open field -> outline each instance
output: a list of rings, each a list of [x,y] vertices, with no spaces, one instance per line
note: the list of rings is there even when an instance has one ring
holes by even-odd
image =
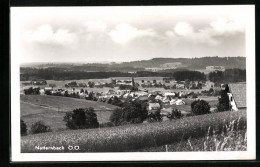
[[[192,138],[200,138],[206,136],[209,127],[214,127],[219,129],[220,133],[225,126],[225,125],[235,120],[240,120],[239,124],[236,128],[237,130],[244,129],[246,125],[246,111],[241,111],[237,112],[223,112],[191,117],[170,121],[142,124],[130,125],[107,128],[79,130],[71,130],[56,132],[55,133],[51,132],[40,134],[24,136],[21,137],[21,152],[51,152],[50,150],[35,150],[35,146],[57,146],[55,147],[64,146],[65,150],[57,151],[52,152],[73,152],[68,150],[68,145],[79,146],[79,150],[75,150],[74,152],[115,152],[133,151],[146,148],[164,146],[162,145],[171,144]]]
[[[97,116],[99,123],[109,122],[109,118],[113,109],[118,107],[112,105],[100,102],[90,101],[83,99],[78,99],[65,97],[55,96],[28,95],[20,95],[21,117],[29,127],[33,123],[41,120],[47,125],[51,126],[53,131],[57,131],[66,129],[65,122],[62,120],[65,114],[64,112],[72,111],[74,109],[78,108],[82,108],[93,107],[96,111]]]
[[[26,124],[29,130],[32,124],[38,121],[42,121],[43,122],[47,125],[51,127],[52,131],[56,131],[65,130],[66,128],[65,123],[63,120],[64,113],[57,112],[57,111],[50,108],[42,107],[37,105],[21,102],[20,101],[21,113],[21,118]]]
[[[96,110],[113,110],[118,107],[116,106],[105,103],[93,101],[82,99],[74,98],[59,96],[38,95],[37,95],[20,95],[20,101],[29,103],[45,107],[51,108],[57,111],[71,111],[74,109],[79,108],[83,108],[92,107]]]

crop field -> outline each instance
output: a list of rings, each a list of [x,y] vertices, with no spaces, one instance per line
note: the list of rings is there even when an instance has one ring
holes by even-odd
[[[236,129],[238,130],[245,129],[246,123],[246,111],[241,111],[237,112],[223,112],[191,117],[175,120],[162,122],[130,125],[97,129],[75,130],[60,131],[55,133],[51,132],[33,135],[23,136],[21,138],[21,151],[25,153],[36,152],[51,152],[50,150],[46,151],[35,150],[35,146],[57,146],[55,147],[64,146],[65,150],[57,151],[51,151],[54,152],[125,152],[125,151],[129,152],[147,148],[163,146],[167,144],[171,144],[192,138],[199,138],[204,137],[207,135],[209,127],[213,127],[220,130],[216,132],[221,132],[225,127],[225,125],[235,120],[239,120],[239,124],[236,123]],[[75,146],[79,146],[79,150],[69,151],[68,148],[69,145]]]

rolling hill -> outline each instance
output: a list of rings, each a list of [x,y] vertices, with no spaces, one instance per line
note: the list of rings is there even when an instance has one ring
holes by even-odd
[[[117,108],[117,106],[112,105],[100,102],[90,101],[83,99],[70,98],[66,97],[54,96],[29,95],[28,95],[20,95],[20,111],[21,117],[30,128],[32,123],[39,121],[43,121],[43,122],[51,127],[53,131],[58,131],[66,129],[65,123],[63,119],[65,112],[71,111],[77,108],[82,108],[93,107],[96,111],[98,122],[101,123],[109,122],[109,118],[113,109]]]

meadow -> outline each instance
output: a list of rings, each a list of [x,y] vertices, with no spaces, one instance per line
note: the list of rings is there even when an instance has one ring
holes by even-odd
[[[96,110],[113,110],[118,107],[116,106],[101,102],[93,101],[82,99],[67,97],[59,96],[39,95],[20,95],[20,101],[37,105],[44,107],[51,108],[54,110],[58,111],[62,111],[66,112],[67,111],[71,111],[76,108],[83,108],[92,107]]]
[[[39,134],[24,136],[21,137],[21,151],[25,153],[42,152],[53,152],[51,151],[35,150],[35,146],[64,146],[66,150],[58,151],[52,151],[55,152],[127,152],[135,152],[141,149],[165,146],[165,145],[169,145],[190,139],[198,139],[208,135],[210,136],[214,135],[213,132],[208,132],[209,127],[216,129],[214,133],[219,134],[227,130],[227,125],[231,122],[235,122],[234,125],[236,130],[244,130],[246,127],[246,111],[240,111],[238,112],[229,112],[215,113],[198,116],[188,117],[181,119],[163,122],[128,125],[115,127],[96,129],[75,130],[71,130],[56,132],[50,132]],[[79,150],[68,150],[68,146],[79,146]]]
[[[34,123],[38,121],[42,121],[47,125],[51,127],[52,131],[59,131],[66,130],[65,122],[63,120],[65,113],[73,110],[77,108],[82,108],[93,107],[96,111],[98,122],[101,123],[109,122],[109,118],[111,114],[113,109],[118,108],[115,106],[101,102],[91,101],[83,99],[79,99],[66,97],[54,96],[31,95],[20,95],[20,115],[22,120],[30,127]]]

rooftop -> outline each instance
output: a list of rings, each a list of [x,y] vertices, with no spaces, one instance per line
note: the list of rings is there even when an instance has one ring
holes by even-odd
[[[232,94],[234,98],[236,104],[238,108],[246,108],[246,83],[244,82],[239,83],[229,84],[229,87],[230,91]]]

